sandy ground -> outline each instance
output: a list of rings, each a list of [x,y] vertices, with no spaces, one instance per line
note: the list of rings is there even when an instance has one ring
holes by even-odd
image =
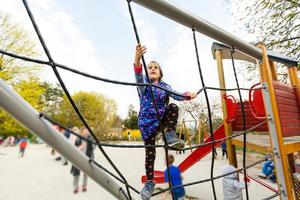
[[[84,193],[80,191],[78,194],[73,194],[72,179],[70,172],[70,163],[66,166],[62,166],[62,161],[55,161],[53,156],[50,155],[50,148],[44,144],[36,145],[31,144],[27,149],[24,158],[18,157],[18,147],[0,147],[0,152],[7,155],[0,155],[0,199],[5,200],[79,200],[94,199],[109,200],[115,198],[90,179],[88,185],[88,191]],[[130,184],[140,190],[142,186],[140,178],[144,171],[144,149],[121,149],[105,148],[106,151],[124,175]],[[211,159],[211,154],[203,159],[188,170],[183,175],[185,183],[202,180],[210,177]],[[211,182],[186,187],[186,194],[194,199],[207,200],[213,199]],[[250,199],[262,199],[271,196],[273,192],[252,181],[249,189]],[[221,152],[218,151],[218,158],[215,162],[214,175],[220,175],[222,166],[228,162],[221,159]],[[164,153],[162,149],[158,149],[157,160],[155,169],[160,170],[164,170]],[[214,181],[218,200],[222,198],[222,190],[221,179]],[[100,154],[99,150],[96,150],[96,161],[111,169],[105,160]],[[190,152],[183,154],[177,154],[175,164],[179,164]],[[252,162],[258,157],[250,154],[247,158],[248,162]],[[259,172],[259,166],[250,170],[249,173],[256,174]],[[139,199],[138,195],[132,192],[133,199]],[[157,185],[157,187],[163,188],[167,185]],[[152,199],[162,199],[161,195]],[[277,186],[266,181],[270,185]],[[136,142],[133,144],[142,144]]]

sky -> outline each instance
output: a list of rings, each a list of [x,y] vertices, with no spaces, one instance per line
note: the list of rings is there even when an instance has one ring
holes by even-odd
[[[91,0],[87,1],[75,0],[27,0],[33,14],[53,58],[56,62],[81,71],[105,78],[121,81],[134,82],[133,61],[136,41],[129,14],[126,0]],[[154,59],[161,64],[164,74],[164,81],[168,83],[177,91],[183,92],[188,91],[198,91],[201,86],[191,30],[175,22],[138,5],[132,2],[133,11],[137,25],[141,43],[147,46],[148,51],[145,56],[146,63]],[[59,70],[68,90],[72,93],[80,91],[92,91],[100,93],[116,101],[118,105],[118,114],[124,119],[127,115],[129,104],[133,104],[138,111],[139,103],[136,88],[131,86],[116,85],[92,80],[63,70]],[[237,31],[236,23],[228,10],[228,6],[224,0],[201,1],[197,0],[172,0],[170,2],[211,23],[247,41],[250,37],[240,30]],[[216,62],[212,59],[211,48],[213,40],[202,34],[197,34],[197,39],[199,54],[205,82],[207,86],[218,87],[218,82]],[[0,13],[9,14],[12,20],[21,25],[31,34],[31,38],[43,52],[26,11],[21,0],[0,0]],[[41,74],[42,79],[53,83],[57,83],[53,72],[45,65]],[[227,87],[235,87],[232,76],[232,68],[225,63],[225,72],[228,78]],[[209,92],[211,101],[219,101],[219,93]],[[43,53],[38,58],[47,60],[47,56]],[[194,101],[201,101],[204,97],[200,96]]]

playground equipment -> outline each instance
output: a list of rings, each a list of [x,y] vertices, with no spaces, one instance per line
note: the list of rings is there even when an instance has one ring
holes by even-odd
[[[300,129],[300,113],[299,108],[300,84],[297,75],[297,61],[268,51],[260,44],[256,47],[241,40],[213,25],[174,6],[166,1],[158,0],[132,0],[139,4],[171,19],[193,30],[193,37],[196,31],[202,33],[229,46],[219,44],[213,47],[213,54],[217,61],[221,91],[222,108],[225,121],[207,140],[180,164],[180,170],[185,171],[219,145],[222,141],[226,139],[229,162],[233,165],[237,165],[234,146],[242,145],[231,138],[232,131],[244,131],[255,123],[260,122],[269,124],[259,128],[270,132],[271,144],[270,152],[274,154],[278,186],[278,194],[281,199],[296,199],[294,194],[299,193],[299,188],[293,185],[292,174],[295,170],[292,164],[293,160],[292,156],[293,152],[300,151],[300,142],[292,143],[285,142],[283,138],[299,135]],[[126,180],[102,149],[102,144],[97,143],[100,150],[121,178],[117,177],[102,167],[94,161],[90,161],[73,146],[67,142],[64,137],[51,127],[49,123],[26,102],[1,80],[0,85],[0,106],[13,116],[21,123],[53,147],[65,157],[77,166],[118,199],[132,199],[130,191],[138,193]],[[259,63],[261,79],[262,95],[254,89],[248,104],[244,102],[237,103],[234,99],[226,95],[226,89],[222,60],[230,57]],[[46,65],[52,68],[67,96],[84,125],[93,133],[74,103],[59,74],[57,68],[62,68],[94,79],[119,84],[138,86],[136,84],[109,80],[80,72],[57,63],[53,59],[45,43],[26,1],[22,0],[49,61],[33,59],[0,50],[1,54],[24,60]],[[277,81],[274,61],[287,64],[291,85],[282,84]],[[243,133],[244,140],[242,146],[258,149],[259,145],[253,146],[246,142],[246,132]],[[214,196],[216,198],[213,180],[213,160],[212,158],[211,179]],[[125,185],[125,189],[118,185],[107,173],[120,182]],[[157,182],[162,180],[161,172],[157,171],[156,176]],[[202,88],[207,98],[206,88],[201,74]],[[134,26],[136,30],[129,1],[128,5]],[[195,36],[195,49],[198,55]],[[262,101],[264,106],[265,113],[262,109]],[[246,172],[246,166],[242,167]],[[263,147],[262,151],[267,152]],[[199,59],[197,55],[199,65]]]
[[[223,111],[224,115],[224,124],[214,131],[215,140],[223,139],[225,136],[230,137],[235,131],[244,131],[253,128],[252,131],[269,132],[271,139],[271,146],[261,145],[258,142],[254,143],[246,142],[246,148],[263,153],[272,153],[275,149],[277,154],[283,155],[281,157],[277,156],[275,158],[277,170],[277,176],[283,179],[288,178],[286,181],[290,189],[288,193],[294,191],[292,178],[295,171],[293,164],[293,153],[300,151],[300,142],[294,141],[285,142],[284,138],[300,135],[300,118],[299,89],[296,87],[300,85],[295,77],[295,72],[293,67],[289,67],[289,73],[292,85],[281,83],[275,79],[275,69],[273,66],[273,73],[271,83],[274,90],[274,99],[272,103],[267,95],[270,95],[267,89],[267,84],[254,84],[249,91],[249,101],[237,102],[232,95],[227,95],[225,91],[221,91]],[[198,148],[183,161],[179,164],[179,168],[182,173],[205,156],[212,151],[211,146],[202,146]],[[236,156],[234,146],[238,146],[243,147],[243,141],[236,139],[230,139],[226,141],[229,154],[229,163],[237,167]],[[228,54],[232,49],[221,44],[213,43],[213,52],[216,52],[220,79],[225,76],[221,72],[223,71],[219,56]],[[266,112],[272,112],[271,105],[278,109],[278,119],[276,127],[274,124],[275,115],[273,113],[273,118],[268,120]],[[163,172],[156,171],[156,180],[159,184],[164,182]],[[241,57],[236,56],[236,59],[251,60],[251,58],[244,55]],[[243,119],[241,105],[242,103],[244,107],[244,114],[245,122],[243,125]],[[225,89],[225,82],[220,81],[220,87]],[[204,141],[204,143],[212,142],[210,137]],[[261,85],[265,85],[265,88],[255,89]],[[282,136],[278,137],[276,131],[280,131]],[[216,142],[215,146],[221,145],[221,142]],[[142,176],[142,181],[146,181],[146,177]],[[278,173],[279,169],[283,171],[283,174]],[[277,187],[282,190],[282,184]],[[263,183],[256,179],[255,182]],[[284,147],[281,152],[280,146]],[[285,162],[287,166],[283,166]],[[300,188],[296,188],[296,192]],[[282,128],[278,129],[279,125]],[[227,57],[220,57],[224,59]],[[266,79],[264,76],[262,80]],[[261,126],[255,126],[259,124]],[[275,139],[281,139],[278,141]],[[264,187],[270,187],[266,185]]]
[[[277,80],[275,64],[273,61],[269,60],[270,56],[268,56],[265,47],[261,44],[258,45],[262,52],[262,60],[260,60],[260,73],[262,90],[253,90],[258,84],[253,85],[249,92],[249,102],[241,102],[234,106],[226,102],[226,98],[222,98],[222,106],[224,118],[235,119],[230,122],[225,122],[225,135],[230,136],[233,131],[241,131],[246,129],[267,119],[267,126],[265,122],[262,126],[255,128],[256,131],[267,131],[270,135],[270,142],[271,146],[267,147],[249,143],[246,144],[247,148],[266,153],[271,152],[275,152],[275,163],[278,180],[278,187],[282,192],[281,199],[295,199],[294,193],[300,190],[293,187],[292,177],[295,170],[292,166],[293,160],[293,153],[299,151],[300,142],[289,143],[283,140],[292,136],[300,136],[299,124],[300,114],[299,94],[300,89],[299,81],[297,76],[296,63],[285,63],[284,58],[281,58],[281,63],[287,64],[290,81],[290,85],[281,83]],[[217,61],[221,88],[226,88],[223,69],[222,59],[231,59],[234,55],[236,59],[246,60],[251,62],[258,63],[259,62],[240,52],[235,52],[232,56],[232,49],[223,45],[217,44],[213,44],[213,54]],[[230,163],[236,166],[236,157],[233,146],[245,146],[236,140],[227,140],[227,149]],[[244,113],[241,113],[241,104],[245,105]],[[226,97],[226,91],[221,91],[221,96]],[[241,114],[244,114],[244,122],[242,127]]]
[[[179,124],[179,139],[180,137],[181,139],[183,134],[184,136],[185,143],[187,143],[191,149],[191,153],[192,151],[191,145],[192,146],[191,142],[190,133],[187,127],[186,126],[185,120],[181,120],[183,121]]]

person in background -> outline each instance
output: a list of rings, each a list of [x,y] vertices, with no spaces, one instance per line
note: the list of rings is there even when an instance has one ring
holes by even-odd
[[[84,128],[80,131],[80,135],[88,140],[86,141],[81,138],[77,138],[75,144],[83,153],[91,159],[95,158],[94,157],[94,150],[95,146],[93,142],[93,139],[90,134],[88,130],[89,129]],[[74,191],[73,189],[74,194],[78,193],[79,191],[79,186],[80,170],[73,165],[72,165],[71,169],[71,173],[73,176],[73,181]],[[82,191],[85,192],[87,191],[87,184],[88,178],[86,174],[83,174],[83,178]]]
[[[265,162],[264,163],[262,167],[262,172],[266,177],[266,178],[270,180],[274,183],[276,182],[276,180],[275,167],[273,162],[274,161],[268,160]]]
[[[222,153],[222,158],[223,160],[226,155],[226,160],[228,158],[227,155],[226,142],[225,140],[221,145]]]
[[[65,137],[69,140],[69,139],[71,135],[71,133],[67,130],[62,130],[63,133]],[[63,158],[63,164],[64,166],[69,164],[68,163],[68,162],[66,158],[65,157],[61,157]],[[73,127],[68,127],[68,129],[71,129]]]
[[[182,185],[182,178],[181,173],[178,167],[174,165],[173,166],[174,160],[175,160],[173,155],[169,154],[171,155],[168,155],[168,164],[170,175],[170,180],[172,187],[178,186],[178,187],[171,189],[172,194],[174,198],[174,200],[184,200],[185,192],[185,191]],[[166,182],[170,181],[169,180],[168,172],[167,169],[164,172],[165,183]]]
[[[250,184],[250,179],[246,177],[244,181],[239,181],[238,176],[238,172],[236,172],[235,171],[237,170],[234,166],[230,165],[224,165],[222,169],[222,174],[224,175],[230,173],[232,174],[230,174],[223,177],[223,194],[224,200],[241,200],[243,199],[242,190],[246,188],[246,186],[245,182],[247,182],[247,186],[251,185]],[[231,172],[235,172],[233,173]]]
[[[24,136],[20,138],[19,143],[19,153],[20,157],[24,157],[25,151],[28,144],[28,141],[27,136]]]

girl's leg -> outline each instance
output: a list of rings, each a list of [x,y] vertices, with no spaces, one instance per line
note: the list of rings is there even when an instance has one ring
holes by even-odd
[[[178,118],[178,110],[179,110],[176,104],[172,103],[170,104],[169,104],[165,112],[164,116],[162,120],[163,126],[166,127],[167,131],[165,133],[168,145],[176,149],[180,149],[184,148],[185,145],[183,140],[178,139],[178,137],[176,134],[176,129]]]
[[[147,147],[147,145],[155,145],[155,134],[152,134],[154,135],[146,140],[145,141],[145,163],[146,175],[148,180],[153,180],[154,174],[153,175],[154,170],[154,166],[156,155],[156,151],[155,147]]]
[[[141,198],[144,199],[150,199],[154,190],[155,184],[153,181],[154,175],[154,164],[156,155],[156,151],[155,147],[147,147],[147,145],[155,145],[155,135],[157,134],[153,134],[151,137],[146,140],[145,141],[145,165],[146,175],[148,180],[145,184],[143,188],[140,193]]]
[[[170,104],[169,104],[165,112],[165,113],[164,117],[162,121],[164,126],[167,128],[167,132],[171,132],[172,131],[176,132],[176,128],[178,119],[178,110],[179,110],[176,104],[172,103]]]

